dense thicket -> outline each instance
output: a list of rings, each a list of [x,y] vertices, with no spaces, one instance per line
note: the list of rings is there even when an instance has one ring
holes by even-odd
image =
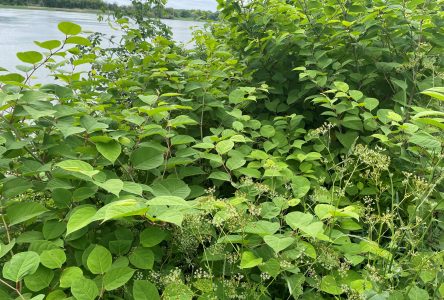
[[[84,36],[79,25],[61,22],[59,29],[66,35],[65,40],[38,42],[42,52],[28,51],[16,54],[26,66],[1,71],[0,172],[2,240],[0,251],[2,273],[0,299],[229,299],[441,299],[444,295],[444,171],[443,167],[444,93],[444,25],[442,1],[288,0],[219,1],[221,20],[195,33],[195,48],[186,51],[171,40],[169,29],[144,12],[160,3],[154,1],[134,2],[137,9],[115,12],[113,25],[120,28],[124,36],[107,47],[100,45],[101,35]],[[35,70],[46,66],[56,78],[52,84],[36,84]]]

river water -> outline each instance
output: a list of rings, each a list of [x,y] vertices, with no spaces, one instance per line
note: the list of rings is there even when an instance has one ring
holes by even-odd
[[[15,66],[21,64],[16,55],[18,51],[43,50],[35,45],[33,41],[44,41],[54,39],[62,39],[64,35],[57,30],[57,24],[63,21],[69,21],[80,25],[84,31],[100,32],[110,35],[118,35],[108,24],[97,21],[97,15],[92,13],[85,13],[23,9],[0,8],[0,67],[6,68],[10,71],[15,71]],[[162,20],[172,29],[174,40],[188,44],[192,36],[192,28],[196,27],[201,28],[203,23],[199,22],[176,20]]]

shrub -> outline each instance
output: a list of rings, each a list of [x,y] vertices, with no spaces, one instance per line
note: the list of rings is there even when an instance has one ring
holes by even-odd
[[[111,49],[100,45],[100,35],[85,37],[77,24],[65,23],[58,24],[66,39],[36,43],[45,50],[18,53],[24,75],[3,71],[0,77],[1,132],[0,145],[2,243],[0,249],[2,272],[1,299],[219,299],[438,299],[444,295],[443,266],[443,110],[442,65],[439,24],[439,2],[389,3],[380,7],[367,1],[347,2],[319,2],[253,1],[246,5],[232,1],[219,3],[224,19],[195,34],[196,48],[187,51],[171,41],[165,28],[141,15],[119,15],[116,21],[125,34]],[[32,84],[35,71],[46,66],[58,80],[50,84]],[[378,51],[374,48],[392,39],[397,42]],[[85,63],[92,67],[87,73],[77,68]],[[402,30],[411,28],[411,34],[402,34]],[[356,49],[357,57],[346,54]]]

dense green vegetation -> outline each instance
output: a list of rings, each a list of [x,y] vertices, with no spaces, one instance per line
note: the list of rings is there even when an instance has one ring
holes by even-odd
[[[1,70],[0,172],[1,210],[1,299],[265,299],[442,299],[444,295],[444,166],[443,162],[444,122],[444,18],[443,1],[283,0],[219,1],[221,20],[194,34],[196,47],[188,51],[172,42],[168,28],[145,13],[155,1],[139,3],[136,10],[116,12],[114,26],[120,27],[124,36],[109,47],[100,44],[100,35],[85,36],[78,25],[62,22],[58,28],[67,36],[61,41],[36,42],[43,50],[21,52],[16,55],[25,65],[15,70]],[[48,68],[55,78],[53,83],[42,85],[33,77],[38,68]],[[84,64],[92,66],[89,72],[78,68]]]
[[[50,8],[77,9],[102,10],[107,11],[118,11],[122,10],[129,11],[134,10],[134,6],[138,7],[138,1],[134,1],[132,5],[124,6],[119,6],[116,4],[107,3],[102,0],[0,0],[0,5],[17,6],[43,7]],[[158,3],[154,3],[154,5],[150,5],[151,9],[147,12],[147,16],[160,18],[171,19],[209,20],[218,20],[218,13],[214,12],[194,9],[176,9],[163,6],[162,2]]]

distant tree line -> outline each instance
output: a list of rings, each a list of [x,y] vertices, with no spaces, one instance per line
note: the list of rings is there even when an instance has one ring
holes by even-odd
[[[120,7],[116,4],[107,3],[102,0],[0,0],[0,4],[16,6],[34,6],[56,8],[79,9],[109,10],[124,9],[132,10],[132,6],[126,6]],[[151,12],[151,16],[168,19],[182,19],[205,20],[218,20],[218,12],[205,11],[201,10],[192,10],[168,8],[156,6]]]

